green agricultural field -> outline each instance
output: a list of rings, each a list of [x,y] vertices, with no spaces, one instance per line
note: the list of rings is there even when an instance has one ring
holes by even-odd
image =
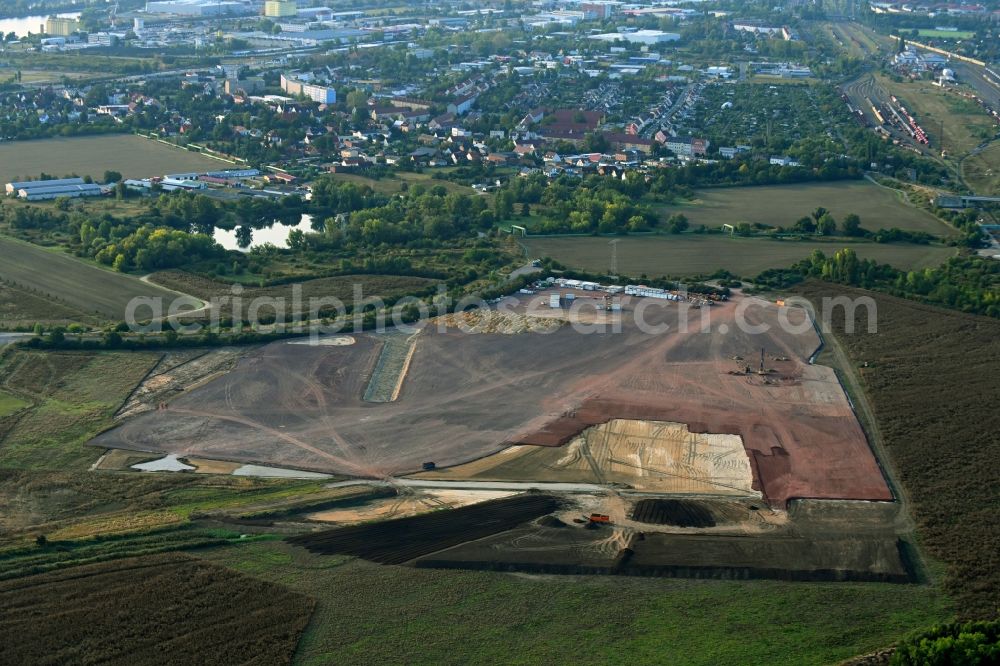
[[[142,178],[170,173],[211,170],[227,168],[228,163],[206,157],[197,153],[169,146],[139,136],[124,134],[82,137],[38,139],[33,141],[0,143],[0,184],[29,177],[37,178],[42,172],[59,177],[76,173],[80,176],[90,175],[96,180],[100,179],[106,170],[119,171],[125,178]]]
[[[809,256],[816,248],[829,255],[845,247],[852,247],[861,258],[871,258],[903,270],[937,266],[955,253],[953,248],[926,245],[790,241],[710,235],[686,234],[682,236],[621,237],[617,245],[618,271],[625,275],[673,276],[677,277],[710,274],[721,268],[745,277],[753,277],[765,269],[786,267]],[[551,257],[569,267],[598,272],[609,271],[611,256],[610,237],[588,237],[527,238],[522,240],[531,258]]]
[[[959,40],[970,39],[974,37],[975,33],[968,31],[954,30],[956,31],[933,29],[919,29],[917,34],[921,37],[926,37],[946,39],[955,39]]]
[[[414,664],[466,663],[683,664],[829,664],[883,647],[921,627],[947,619],[942,594],[926,585],[681,580],[621,577],[525,576],[489,572],[449,571],[378,565],[337,556],[314,555],[285,543],[272,541],[236,545],[198,553],[210,561],[316,598],[316,611],[298,647],[296,662],[302,664],[396,662]]]
[[[163,297],[165,306],[178,295],[161,287],[145,283],[134,277],[99,268],[58,252],[0,235],[0,279],[30,293],[60,302],[90,315],[95,313],[105,318],[123,320],[128,302],[138,296]]]
[[[841,182],[751,187],[719,188],[696,191],[696,200],[681,205],[661,207],[663,214],[683,213],[695,228],[701,224],[715,230],[725,223],[733,224],[747,222],[788,227],[821,206],[829,210],[838,221],[851,212],[860,216],[863,228],[873,231],[893,227],[911,231],[919,231],[941,236],[954,235],[956,231],[929,213],[905,202],[899,192],[864,181],[841,181]]]

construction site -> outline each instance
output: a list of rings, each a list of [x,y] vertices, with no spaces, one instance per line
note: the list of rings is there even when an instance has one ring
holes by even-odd
[[[201,361],[205,374],[172,383],[154,371],[134,393],[119,424],[90,443],[134,455],[172,455],[183,461],[223,461],[352,477],[331,485],[369,485],[390,489],[393,495],[297,515],[292,522],[311,531],[295,540],[310,549],[354,555],[396,564],[567,573],[905,581],[911,579],[896,503],[835,371],[809,362],[822,343],[806,312],[747,296],[688,295],[632,285],[621,287],[546,281],[484,309],[423,321],[418,330],[352,334],[312,343],[282,341]]]

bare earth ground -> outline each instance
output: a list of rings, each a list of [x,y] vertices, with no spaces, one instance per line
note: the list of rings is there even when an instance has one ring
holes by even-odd
[[[753,477],[749,457],[738,435],[691,433],[684,424],[655,421],[612,419],[606,423],[589,428],[562,447],[513,446],[497,454],[462,465],[418,474],[416,478],[595,483],[600,484],[624,484],[637,491],[661,493],[751,496],[759,497],[760,493],[752,489]]]
[[[443,468],[481,458],[516,444],[561,446],[586,429],[616,418],[683,423],[693,432],[742,436],[753,472],[753,486],[774,506],[801,497],[888,500],[892,498],[862,431],[831,369],[806,364],[820,341],[800,310],[779,308],[761,301],[737,296],[732,302],[686,313],[692,321],[685,332],[678,325],[686,307],[674,302],[624,298],[620,330],[582,334],[570,326],[521,335],[471,334],[429,326],[416,338],[416,346],[396,401],[375,404],[362,400],[383,344],[376,335],[359,335],[351,346],[307,346],[276,342],[242,357],[235,370],[170,399],[169,403],[130,419],[91,441],[94,445],[261,463],[376,478],[415,472],[428,460]],[[739,355],[756,368],[761,348],[766,349],[768,375],[734,375]],[[769,332],[745,332],[736,326],[736,307],[746,308],[746,323],[770,325]],[[669,324],[667,332],[646,333],[633,322],[638,313],[651,325]],[[801,326],[797,332],[786,332],[777,326],[780,315]],[[701,315],[710,313],[710,333],[700,333]],[[519,301],[514,310],[532,309],[527,301]],[[546,294],[530,297],[536,307]]]

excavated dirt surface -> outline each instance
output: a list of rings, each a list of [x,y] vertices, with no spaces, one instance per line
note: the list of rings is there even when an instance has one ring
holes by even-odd
[[[552,574],[597,574],[729,579],[759,578],[810,581],[879,581],[901,583],[917,580],[908,555],[912,548],[899,538],[893,522],[899,511],[899,504],[858,502],[853,505],[834,501],[794,502],[788,514],[736,500],[691,500],[683,513],[702,512],[713,517],[713,526],[695,527],[639,522],[649,499],[631,503],[610,495],[566,498],[562,511],[505,531],[426,554],[411,563],[418,567],[512,571]],[[598,527],[584,519],[595,509],[606,512],[612,522]]]
[[[687,495],[725,495],[760,497],[760,493],[753,489],[753,473],[748,455],[739,435],[691,433],[684,424],[650,421],[612,419],[607,422],[587,429],[562,447],[523,445],[513,446],[498,453],[466,464],[417,474],[413,478],[440,480],[516,481],[585,483],[616,486],[642,492]]]
[[[352,555],[383,564],[400,564],[421,556],[459,544],[509,530],[524,522],[549,514],[558,507],[558,500],[548,495],[527,494],[504,499],[494,500],[455,509],[290,537],[289,541],[316,553]]]
[[[433,461],[442,468],[496,453],[511,444],[563,445],[584,429],[616,418],[686,423],[692,432],[741,435],[751,462],[755,486],[772,505],[782,506],[793,497],[891,499],[889,489],[832,369],[806,364],[820,342],[810,325],[793,334],[778,327],[779,311],[800,325],[805,313],[738,296],[728,303],[688,312],[688,331],[678,330],[684,306],[673,302],[623,297],[621,318],[620,333],[607,330],[584,334],[571,325],[518,335],[474,334],[428,325],[420,336],[396,401],[372,404],[362,400],[382,345],[377,336],[362,334],[349,346],[309,346],[276,342],[246,354],[232,371],[164,401],[92,440],[98,446],[219,458],[369,477],[399,475],[420,470],[422,462]],[[745,323],[770,325],[769,332],[747,333],[736,326],[736,307],[746,306]],[[756,367],[763,347],[768,374],[731,374],[747,364]],[[647,333],[633,322],[639,311],[650,326],[669,324],[667,332]],[[514,305],[523,312],[547,297],[543,292]],[[704,314],[710,314],[709,332],[701,332]]]
[[[632,513],[632,520],[645,523],[683,527],[713,527],[716,523],[711,511],[703,504],[691,501],[670,499],[644,499],[636,503]]]

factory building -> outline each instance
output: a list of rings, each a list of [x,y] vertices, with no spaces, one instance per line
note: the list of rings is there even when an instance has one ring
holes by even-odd
[[[254,9],[249,3],[232,0],[151,0],[146,3],[145,12],[152,14],[163,14],[180,16],[201,17],[228,15],[245,15],[253,13]]]
[[[80,29],[80,22],[78,18],[70,17],[49,16],[46,21],[45,28],[45,34],[53,36],[59,36],[64,37],[72,35]]]

